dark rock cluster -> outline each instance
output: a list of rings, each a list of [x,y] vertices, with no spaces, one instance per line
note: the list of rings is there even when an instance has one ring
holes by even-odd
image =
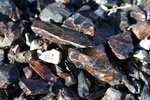
[[[150,100],[150,24],[150,0],[0,0],[0,100]]]

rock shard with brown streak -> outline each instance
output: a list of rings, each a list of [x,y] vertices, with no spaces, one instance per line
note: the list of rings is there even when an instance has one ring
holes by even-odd
[[[89,51],[88,55],[83,54],[82,52],[81,54],[78,50],[74,49],[69,49],[68,52],[69,59],[76,65],[76,67],[84,69],[90,73],[90,74],[103,81],[107,82],[112,85],[117,84],[119,84],[120,78],[121,80],[121,75],[114,69],[112,65],[109,61],[107,56],[105,52],[105,50],[103,46],[98,46],[100,47],[95,47],[90,50]]]
[[[57,44],[70,45],[72,45],[79,48],[84,48],[91,47],[93,45],[91,41],[89,40],[87,36],[79,32],[71,30],[71,29],[64,28],[56,25],[54,24],[47,24],[39,20],[36,20],[35,18],[34,23],[31,27],[34,32],[42,36],[46,39]]]
[[[150,36],[150,23],[148,21],[145,21],[141,22],[137,22],[137,24],[133,25],[132,28],[133,33],[134,33],[139,40],[146,39]]]
[[[94,36],[94,25],[92,21],[78,13],[77,13],[73,15],[72,16],[65,20],[62,26],[70,29],[82,32],[87,35]]]
[[[132,42],[131,33],[127,32],[123,33],[121,33],[114,36],[110,37],[108,42],[114,54],[120,59],[127,59],[129,54],[133,52],[134,47]]]
[[[43,64],[39,61],[31,61],[30,66],[35,72],[45,80],[47,81],[56,82],[58,80],[59,80],[57,76],[55,76],[52,72],[47,66]]]

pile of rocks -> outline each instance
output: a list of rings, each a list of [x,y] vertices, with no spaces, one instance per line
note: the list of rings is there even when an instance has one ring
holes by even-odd
[[[0,100],[76,100],[149,100],[150,98],[150,42],[150,0],[0,0]]]

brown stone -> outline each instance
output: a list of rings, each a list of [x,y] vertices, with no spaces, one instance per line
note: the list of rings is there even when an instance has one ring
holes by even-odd
[[[87,35],[94,36],[94,23],[93,25],[92,21],[78,13],[77,13],[73,15],[72,16],[65,20],[62,26],[70,29],[82,32]]]
[[[129,53],[133,52],[134,47],[133,46],[131,35],[131,33],[127,32],[123,32],[125,33],[121,33],[114,36],[110,37],[108,42],[112,50],[116,56],[120,59],[127,59],[129,54]]]
[[[133,30],[133,32],[139,40],[141,40],[149,37],[150,33],[150,23],[146,21],[142,22],[137,22],[137,24],[133,25],[132,32]]]
[[[74,49],[69,49],[68,52],[69,57],[72,62],[79,68],[85,69],[87,71],[92,75],[99,79],[104,81],[107,82],[112,85],[120,83],[119,82],[120,79],[121,81],[121,76],[113,67],[109,61],[107,56],[105,52],[105,50],[103,46],[98,46],[100,47],[94,47],[90,50],[89,51],[88,55],[86,55]]]
[[[31,61],[30,66],[35,72],[45,80],[55,82],[58,80],[59,80],[57,76],[55,76],[52,72],[47,66],[43,64],[39,61]]]
[[[34,32],[42,36],[48,40],[57,44],[70,45],[72,45],[79,48],[83,48],[90,47],[92,46],[92,42],[83,34],[79,32],[71,30],[72,29],[63,28],[58,26],[54,24],[47,24],[39,20],[34,20],[34,23],[32,27],[31,27]]]

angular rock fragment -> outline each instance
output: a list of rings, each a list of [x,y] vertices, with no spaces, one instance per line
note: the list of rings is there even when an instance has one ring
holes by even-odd
[[[90,74],[103,81],[107,82],[112,85],[117,84],[119,84],[119,80],[121,79],[121,75],[114,69],[112,65],[109,61],[107,56],[105,52],[105,50],[103,46],[98,46],[100,47],[94,47],[88,51],[87,50],[88,54],[89,55],[86,55],[74,49],[69,49],[68,52],[69,59],[76,65],[76,67],[84,69],[90,73]]]
[[[32,41],[30,46],[30,50],[35,50],[42,47],[43,45],[43,41],[39,39],[36,39]]]
[[[61,61],[62,57],[62,53],[60,51],[53,49],[52,50],[46,51],[41,54],[39,58],[40,59],[46,62],[54,64],[59,64]]]
[[[62,26],[70,29],[82,32],[87,35],[94,36],[94,26],[93,22],[85,17],[78,13],[77,13],[73,15],[72,16],[65,20]]]
[[[45,80],[47,81],[56,82],[58,80],[59,80],[57,76],[54,75],[50,69],[51,68],[49,68],[45,65],[38,61],[31,61],[30,66],[35,72]]]
[[[146,21],[142,22],[138,21],[140,22],[136,22],[138,23],[134,25],[133,26],[132,30],[133,32],[139,40],[146,39],[149,37],[150,33],[150,23]]]
[[[33,74],[33,70],[29,67],[26,67],[23,69],[26,79],[31,79]]]
[[[114,36],[110,37],[108,42],[112,50],[116,56],[120,59],[127,59],[130,52],[131,54],[133,51],[134,46],[133,46],[132,42],[131,33],[127,32],[123,33],[121,33]]]
[[[53,24],[47,24],[39,20],[35,20],[33,26],[31,27],[34,32],[40,35],[41,35],[48,40],[57,44],[70,45],[72,45],[79,48],[85,48],[90,47],[92,46],[92,42],[83,34],[79,33],[80,32],[69,30],[71,29],[62,28]]]
[[[62,88],[64,89],[60,89],[58,95],[57,96],[57,100],[79,100],[79,99],[75,93],[67,88]]]
[[[19,71],[16,66],[17,65],[11,64],[7,64],[9,65],[6,64],[4,65],[0,65],[0,88],[6,88],[11,84],[19,79],[20,75]]]
[[[17,39],[22,37],[21,34],[22,34],[22,30],[24,29],[20,23],[8,22],[0,22],[0,46],[1,48],[5,47],[10,46],[13,41]]]
[[[133,56],[141,60],[145,60],[143,59],[148,56],[148,53],[144,50],[138,50],[138,52],[137,50]]]
[[[10,18],[14,21],[19,21],[21,18],[22,14],[21,10],[18,9],[14,3],[13,0],[0,0],[0,20],[8,20],[8,18]]]
[[[71,12],[65,7],[66,6],[61,3],[57,2],[55,3],[53,3],[49,5],[42,10],[40,14],[40,18],[42,21],[49,22],[53,21],[57,23],[62,23],[64,19],[70,16],[71,14]]]
[[[20,88],[21,88],[26,95],[33,95],[44,94],[48,93],[48,84],[45,82],[41,80],[36,80],[22,79],[19,83]]]
[[[138,21],[146,21],[146,16],[145,12],[140,9],[135,9],[137,10],[134,10],[130,12],[130,16]]]
[[[65,78],[65,84],[66,86],[70,86],[76,84],[76,80],[74,76],[72,75],[71,75]]]
[[[104,100],[122,100],[122,98],[123,94],[119,91],[114,89],[115,88],[109,88],[106,92],[105,96],[101,99]]]
[[[17,62],[24,63],[29,63],[32,59],[32,55],[31,51],[24,51],[20,53],[17,53],[14,57]]]
[[[93,48],[88,50],[88,55],[82,54],[84,53],[81,53],[77,50],[73,49],[69,49],[68,52],[69,59],[75,64],[77,68],[80,68],[84,69],[88,72],[93,76],[99,79],[100,80],[104,81],[110,84],[111,85],[115,85],[120,84],[121,81],[125,84],[132,93],[135,93],[136,91],[135,89],[126,78],[125,76],[120,73],[116,67],[114,68],[112,64],[110,63],[108,58],[105,52],[104,46],[102,44],[101,46],[93,47]]]
[[[90,87],[91,83],[87,77],[86,77],[82,71],[81,71],[79,75],[78,76],[78,93],[80,97],[84,98],[90,94]]]
[[[149,84],[145,84],[145,85],[141,94],[140,100],[150,100],[150,88]]]
[[[140,47],[146,50],[150,50],[150,40],[149,39],[147,40],[146,38],[145,40],[141,40],[139,44],[139,48]]]

